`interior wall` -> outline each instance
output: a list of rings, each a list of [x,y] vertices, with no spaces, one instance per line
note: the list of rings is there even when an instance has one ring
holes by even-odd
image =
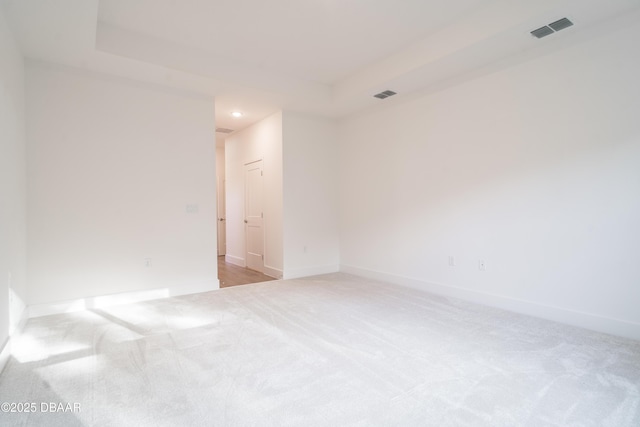
[[[284,278],[293,278],[339,271],[338,202],[338,179],[337,138],[335,121],[329,119],[285,111],[283,115],[284,201]]]
[[[265,250],[264,254],[265,274],[278,278],[282,277],[283,263],[283,209],[282,152],[283,148],[282,123],[282,112],[278,112],[241,131],[228,136],[225,141],[226,203],[226,231],[227,247],[226,260],[237,265],[245,266],[244,206],[244,164],[263,159],[264,213],[264,222]]]
[[[341,125],[341,263],[344,270],[618,334],[640,338],[640,261],[640,96],[640,57],[636,43],[640,38],[640,25],[635,25],[433,94],[418,97],[345,120]],[[486,271],[480,271],[479,260],[485,261]]]
[[[26,301],[26,170],[24,100],[24,66],[22,56],[10,30],[0,7],[0,353],[20,319]],[[0,356],[0,371],[4,359]]]
[[[40,304],[127,292],[164,289],[169,296],[218,289],[216,254],[214,100],[120,79],[37,63],[27,65],[28,195],[29,304]]]

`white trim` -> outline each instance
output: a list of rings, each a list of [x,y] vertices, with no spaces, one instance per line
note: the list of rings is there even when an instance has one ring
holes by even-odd
[[[75,312],[95,308],[102,308],[120,304],[132,303],[164,298],[169,296],[169,289],[153,289],[155,290],[122,293],[102,296],[82,298],[51,303],[37,304],[28,306],[29,318],[65,313]]]
[[[27,307],[28,317],[31,318],[57,314],[67,313],[97,308],[102,308],[116,305],[132,303],[152,300],[211,291],[219,288],[219,281],[217,278],[214,283],[214,287],[197,285],[175,289],[170,289],[166,288],[131,292],[75,299],[57,302],[31,305]]]
[[[276,279],[282,279],[283,275],[283,270],[279,269],[265,265],[263,274]]]
[[[292,279],[311,276],[317,275],[324,274],[334,273],[340,271],[340,266],[336,264],[332,264],[330,265],[314,266],[292,269],[288,269],[284,271],[283,278],[286,279]]]
[[[552,306],[505,296],[476,291],[448,285],[424,281],[348,265],[340,265],[340,271],[351,274],[403,286],[449,297],[453,297],[472,302],[558,322],[623,337],[640,340],[640,324],[622,320],[560,307]]]
[[[225,257],[225,262],[231,263],[231,264],[242,267],[246,267],[245,259],[240,257],[237,257],[232,255],[226,254]]]

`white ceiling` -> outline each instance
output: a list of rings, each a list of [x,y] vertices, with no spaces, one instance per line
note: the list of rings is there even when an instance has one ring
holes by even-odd
[[[389,102],[395,102],[417,91],[434,90],[473,75],[495,64],[507,64],[510,58],[524,59],[583,40],[616,19],[638,15],[640,0],[246,0],[0,0],[26,57],[204,95],[216,97],[216,126],[238,130],[282,108],[337,117]],[[566,16],[577,25],[540,40],[531,37],[529,31]],[[386,89],[393,89],[398,95],[384,102],[371,96]],[[239,120],[229,116],[232,110],[241,110],[246,114]]]
[[[330,85],[362,68],[395,52],[418,38],[424,37],[452,21],[460,15],[482,4],[487,4],[490,0],[450,0],[437,2],[421,0],[376,0],[220,0],[216,1],[204,0],[102,0],[99,6],[98,21],[197,49],[223,61],[257,70],[262,73],[281,75]]]

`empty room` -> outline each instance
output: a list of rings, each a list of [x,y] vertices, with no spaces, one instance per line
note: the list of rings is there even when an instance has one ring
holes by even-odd
[[[640,83],[640,0],[241,0],[0,0],[0,426],[589,426],[636,427],[640,425]]]

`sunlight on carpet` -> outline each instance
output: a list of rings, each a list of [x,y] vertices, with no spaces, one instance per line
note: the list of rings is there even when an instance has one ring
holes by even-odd
[[[270,282],[190,295],[31,319],[14,346],[14,353],[0,379],[0,402],[79,403],[80,411],[1,413],[0,425],[85,426],[173,426],[177,425],[266,426],[640,426],[640,342],[633,341],[343,274],[333,274],[310,278]]]

